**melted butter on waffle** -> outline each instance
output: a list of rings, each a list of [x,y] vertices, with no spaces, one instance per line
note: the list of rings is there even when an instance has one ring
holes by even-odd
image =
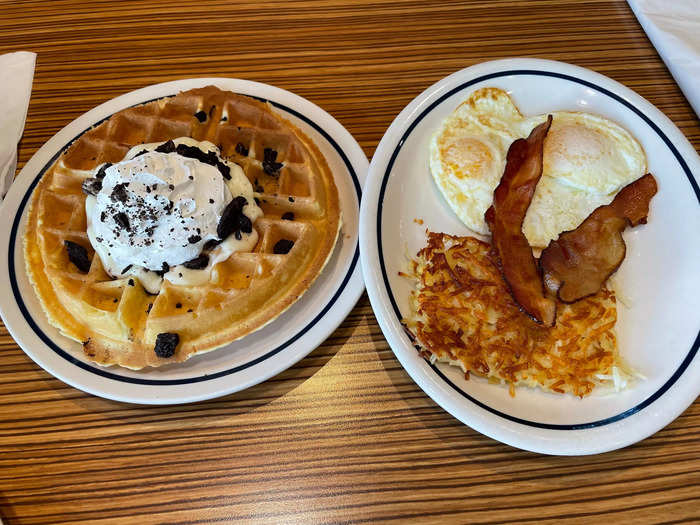
[[[25,239],[25,258],[28,274],[49,321],[67,336],[82,343],[87,358],[102,365],[119,365],[134,369],[183,361],[195,354],[211,351],[267,325],[304,294],[327,263],[336,241],[341,223],[338,195],[333,176],[321,152],[307,136],[263,102],[208,86],[121,111],[79,137],[42,177],[32,196]],[[113,278],[106,272],[88,240],[85,198],[80,186],[100,164],[120,162],[132,146],[163,142],[180,137],[213,143],[220,149],[223,157],[240,166],[251,184],[264,215],[253,224],[259,240],[252,250],[235,253],[211,269],[211,281],[196,285],[178,285],[165,280],[157,295],[149,295],[134,277]],[[86,274],[70,262],[63,243],[69,240],[84,247],[91,262]],[[171,358],[160,357],[153,351],[157,335],[176,332],[180,340]]]
[[[444,361],[462,368],[468,378],[471,373],[510,385],[512,394],[515,386],[523,385],[557,393],[568,393],[582,397],[590,394],[594,387],[601,385],[619,388],[624,385],[626,372],[618,354],[614,330],[617,314],[614,292],[604,288],[596,294],[571,304],[559,303],[556,324],[550,328],[536,324],[523,313],[511,297],[496,265],[489,255],[490,245],[473,237],[458,237],[429,231],[427,245],[418,253],[408,277],[415,281],[416,288],[410,295],[411,314],[403,321],[415,338],[420,351],[432,361]]]

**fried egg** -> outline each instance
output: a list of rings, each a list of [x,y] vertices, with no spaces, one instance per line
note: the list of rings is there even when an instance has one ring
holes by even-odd
[[[639,142],[621,126],[601,116],[579,112],[552,111],[553,122],[544,144],[543,173],[523,224],[523,231],[532,247],[544,247],[561,232],[575,228],[598,206],[609,203],[620,189],[646,173],[646,156]],[[504,171],[507,151],[514,140],[528,136],[531,130],[546,119],[547,114],[524,117],[506,91],[496,88],[483,88],[475,91],[446,118],[432,138],[430,146],[430,171],[441,193],[462,222],[473,231],[483,235],[490,234],[484,219],[485,210],[492,204],[493,193]]]

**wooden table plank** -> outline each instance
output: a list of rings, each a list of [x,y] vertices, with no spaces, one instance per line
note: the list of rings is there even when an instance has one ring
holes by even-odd
[[[142,407],[95,398],[62,384],[33,364],[2,327],[0,336],[0,515],[6,523],[206,523],[237,520],[276,523],[411,521],[429,523],[590,522],[609,517],[627,523],[700,521],[700,401],[695,403],[671,425],[641,443],[616,452],[582,458],[548,457],[517,450],[478,434],[448,415],[417,388],[392,355],[364,295],[347,319],[325,343],[295,367],[258,386],[220,399],[176,407]],[[23,49],[39,53],[26,130],[19,149],[20,167],[52,135],[83,112],[119,94],[157,82],[195,76],[227,76],[267,82],[288,89],[324,107],[356,137],[369,157],[394,116],[423,89],[454,71],[485,60],[515,55],[565,60],[611,76],[646,97],[678,125],[697,149],[700,144],[700,124],[624,1],[567,1],[379,2],[342,0],[257,2],[202,1],[84,2],[62,0],[2,3],[0,53]]]

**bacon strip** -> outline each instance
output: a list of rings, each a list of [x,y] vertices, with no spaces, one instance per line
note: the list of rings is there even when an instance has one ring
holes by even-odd
[[[522,225],[542,172],[543,160],[543,143],[552,121],[551,114],[546,122],[534,128],[527,139],[519,139],[513,142],[508,150],[505,170],[500,182],[494,192],[493,204],[486,212],[485,219],[492,234],[492,241],[503,277],[514,299],[526,313],[538,322],[548,326],[553,326],[556,313],[556,302],[545,293],[540,273],[531,248],[522,231]]]
[[[562,301],[570,303],[597,292],[622,263],[626,254],[626,246],[621,233],[626,227],[646,223],[650,201],[657,191],[656,181],[651,174],[647,174],[622,189],[610,204],[601,206],[592,212],[576,229],[563,233],[542,252],[540,262],[546,287]]]

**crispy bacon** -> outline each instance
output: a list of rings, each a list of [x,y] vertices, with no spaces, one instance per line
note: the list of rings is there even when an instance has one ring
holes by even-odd
[[[564,232],[543,251],[540,258],[540,264],[544,274],[545,286],[563,302],[571,303],[599,291],[605,282],[617,269],[625,258],[626,247],[621,233],[626,227],[646,223],[650,201],[657,191],[656,181],[651,174],[647,174],[622,189],[610,204],[598,207],[574,230]]]
[[[500,182],[494,192],[493,205],[486,211],[485,218],[492,235],[492,241],[502,274],[513,297],[523,310],[538,322],[546,326],[553,326],[556,313],[556,301],[545,294],[541,276],[530,246],[522,230],[522,224],[543,170],[543,143],[552,121],[551,114],[546,122],[534,128],[527,139],[519,139],[513,142],[508,150],[505,170]]]

